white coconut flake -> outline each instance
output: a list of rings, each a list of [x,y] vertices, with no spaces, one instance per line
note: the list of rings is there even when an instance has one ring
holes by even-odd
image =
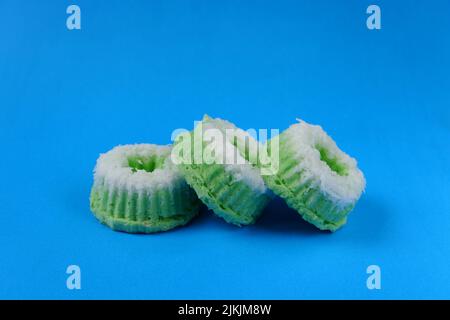
[[[94,170],[94,184],[99,185],[104,184],[114,188],[125,189],[131,192],[151,192],[162,187],[169,187],[175,184],[184,181],[176,168],[170,160],[171,146],[161,146],[150,144],[134,144],[132,145],[123,145],[117,146],[108,152],[100,155]],[[162,168],[158,168],[150,172],[143,170],[138,170],[134,173],[128,162],[129,157],[153,157],[151,156],[163,157],[167,157]]]

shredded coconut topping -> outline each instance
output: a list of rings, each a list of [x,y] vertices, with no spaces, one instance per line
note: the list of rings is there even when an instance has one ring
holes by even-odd
[[[171,146],[161,146],[150,144],[135,144],[131,145],[123,145],[117,146],[108,152],[100,155],[94,170],[94,183],[98,185],[105,184],[111,187],[123,188],[133,192],[150,192],[162,187],[169,187],[184,181],[176,168],[172,163],[170,158]],[[166,158],[161,168],[157,168],[150,172],[143,170],[134,170],[129,165],[129,161],[130,157],[136,157],[149,158],[154,156]]]

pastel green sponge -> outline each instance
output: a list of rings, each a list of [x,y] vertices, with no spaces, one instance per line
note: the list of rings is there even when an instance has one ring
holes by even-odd
[[[189,154],[183,160],[176,154],[178,165],[187,182],[196,192],[198,196],[214,213],[230,223],[237,225],[247,225],[255,222],[272,196],[265,185],[258,168],[251,164],[246,158],[245,146],[241,147],[236,142],[240,139],[254,139],[242,130],[238,129],[230,122],[220,119],[213,119],[205,116],[192,132],[185,133],[178,136],[174,145],[174,150],[181,145],[192,147]],[[211,154],[209,158],[205,156],[205,152],[215,144],[221,144]],[[223,140],[219,141],[213,139],[207,140],[210,135],[217,137],[223,137]],[[232,139],[226,135],[226,130],[231,130],[234,134]],[[197,154],[200,146],[200,152]]]
[[[362,172],[358,169],[356,160],[352,158],[339,149],[334,141],[324,132],[320,126],[312,125],[302,121],[293,125],[279,135],[279,170],[273,174],[263,176],[268,187],[286,201],[288,205],[298,211],[303,218],[320,229],[335,231],[346,223],[348,214],[354,207],[365,187],[365,179]]]
[[[94,183],[91,191],[90,202],[91,210],[100,221],[115,230],[133,233],[150,233],[168,230],[186,224],[198,213],[199,201],[195,193],[187,184],[176,167],[172,164],[170,156],[171,146],[160,146],[149,144],[137,144],[116,147],[99,157],[94,172]]]

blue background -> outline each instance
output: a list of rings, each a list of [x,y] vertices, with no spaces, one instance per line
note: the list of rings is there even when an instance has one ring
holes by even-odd
[[[449,1],[375,1],[382,9],[382,30],[370,31],[366,27],[368,1],[96,1],[74,1],[82,10],[82,30],[68,31],[66,24],[68,1],[32,1],[0,0],[0,125],[1,143],[0,224],[0,298],[180,298],[266,298],[270,299],[331,298],[450,298],[450,38]],[[356,157],[368,180],[367,189],[344,228],[333,234],[317,231],[279,200],[272,202],[256,225],[243,228],[233,227],[206,211],[187,227],[165,233],[143,236],[113,232],[96,221],[90,212],[88,199],[96,157],[118,144],[143,142],[169,144],[173,128],[190,128],[204,113],[228,119],[243,128],[286,128],[298,117],[323,126],[343,150]],[[66,289],[66,267],[72,263],[82,267],[82,291]],[[382,269],[382,290],[366,289],[366,268],[375,263]]]

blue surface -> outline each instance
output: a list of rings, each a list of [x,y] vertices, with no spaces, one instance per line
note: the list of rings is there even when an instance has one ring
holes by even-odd
[[[382,30],[372,32],[365,27],[367,1],[163,1],[75,1],[82,9],[82,30],[69,31],[66,27],[66,7],[72,2],[1,0],[0,5],[0,122],[2,175],[0,221],[0,298],[293,298],[450,298],[450,26],[448,1],[376,1],[382,11]],[[119,144],[142,142],[168,144],[174,128],[189,128],[205,113],[231,120],[243,128],[286,128],[298,117],[323,126],[345,151],[356,157],[368,181],[367,189],[345,227],[334,234],[318,232],[278,200],[272,202],[257,225],[236,229],[206,211],[188,227],[147,237],[113,232],[96,221],[90,212],[88,200],[93,170],[97,155]],[[66,289],[66,266],[78,264],[82,271],[82,290]],[[375,263],[382,269],[382,290],[366,289],[366,268]]]

